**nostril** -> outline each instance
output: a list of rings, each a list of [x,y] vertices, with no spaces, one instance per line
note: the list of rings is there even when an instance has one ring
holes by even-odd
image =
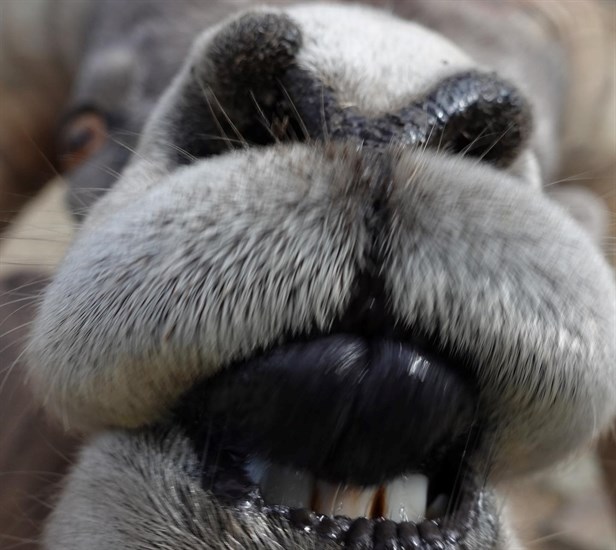
[[[286,70],[292,65],[302,42],[302,35],[297,25],[284,13],[255,12],[246,14],[225,26],[206,45],[203,58],[197,56],[194,60],[178,105],[171,117],[170,129],[177,153],[176,160],[179,164],[186,164],[195,159],[219,154],[234,148],[255,145],[268,145],[285,138],[288,129],[280,128],[290,121],[285,114],[277,115],[284,96],[279,84]]]
[[[401,109],[369,119],[355,108],[342,108],[335,99],[335,94],[302,70],[295,68],[288,72],[293,75],[285,81],[297,112],[302,116],[311,138],[321,138],[325,128],[329,140],[355,140],[372,149],[385,148],[394,144],[410,146],[420,145],[475,157],[505,168],[515,160],[530,137],[532,130],[532,118],[529,104],[516,87],[492,73],[469,71],[445,78],[426,94],[419,97]]]
[[[233,366],[195,390],[186,403],[193,403],[191,413],[193,430],[205,429],[223,432],[222,437],[242,446],[241,453],[308,470],[321,479],[368,485],[377,483],[403,473],[428,468],[455,446],[468,438],[475,420],[476,398],[472,386],[453,368],[440,359],[408,343],[390,340],[370,340],[351,335],[336,334],[304,342],[290,343],[253,359]]]

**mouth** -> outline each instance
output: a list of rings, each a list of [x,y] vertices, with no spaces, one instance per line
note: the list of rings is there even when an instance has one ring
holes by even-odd
[[[432,549],[456,546],[460,539],[471,531],[479,509],[483,492],[476,477],[464,462],[457,465],[446,463],[438,473],[430,476],[417,472],[400,475],[381,484],[367,487],[318,479],[310,472],[266,462],[254,457],[248,459],[224,451],[219,453],[216,466],[208,466],[202,479],[205,486],[212,491],[222,504],[244,513],[259,513],[280,521],[287,521],[291,528],[308,534],[313,533],[322,539],[338,542],[346,548],[367,550],[386,548]]]
[[[218,499],[220,504],[242,513],[260,513],[292,528],[353,549],[400,548],[424,549],[458,547],[458,541],[472,530],[484,491],[473,466],[473,452],[478,440],[477,393],[466,372],[421,344],[394,333],[373,337],[337,333],[286,343],[234,365],[192,390],[184,399],[176,415],[201,459],[201,485]]]

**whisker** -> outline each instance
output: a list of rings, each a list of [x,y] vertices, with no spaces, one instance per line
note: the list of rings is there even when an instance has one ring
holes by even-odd
[[[251,97],[259,115],[259,121],[263,127],[270,135],[275,142],[276,143],[280,143],[280,139],[273,131],[271,127],[271,122],[267,120],[267,118],[254,94],[251,89],[250,93]]]
[[[208,87],[206,92],[204,83],[200,80],[198,82],[204,96],[208,104],[208,106],[213,116],[218,120],[215,114],[209,99],[209,94],[213,98],[220,111],[235,134],[237,139],[244,143],[247,148],[248,144],[244,138],[239,130],[228,115],[226,111],[221,104],[212,88]],[[222,131],[222,127],[218,122],[222,135],[226,136],[226,132]]]
[[[309,133],[308,129],[304,122],[302,117],[299,112],[294,101],[286,88],[283,83],[279,81],[279,84],[287,100],[292,108],[301,130],[303,134],[304,141],[308,141],[311,137]]]

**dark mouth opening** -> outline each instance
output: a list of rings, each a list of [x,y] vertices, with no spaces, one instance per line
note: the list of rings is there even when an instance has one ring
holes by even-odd
[[[438,544],[454,544],[465,530],[481,492],[469,460],[479,436],[476,391],[465,372],[420,345],[398,339],[340,334],[332,334],[284,344],[226,369],[189,392],[176,415],[189,436],[201,460],[202,486],[227,506],[237,510],[252,510],[287,521],[292,528],[314,533],[352,548],[439,548]]]
[[[387,488],[404,481],[405,475],[376,487],[350,489],[340,485],[340,491],[372,491],[374,495],[365,515],[345,514],[334,507],[326,513],[318,510],[319,490],[325,483],[314,479],[313,491],[310,502],[305,506],[292,501],[293,496],[288,491],[285,504],[285,490],[293,489],[293,476],[297,482],[310,473],[268,465],[284,486],[271,485],[272,477],[267,481],[268,467],[257,458],[240,455],[232,450],[221,448],[218,443],[210,439],[209,450],[203,460],[202,486],[213,493],[223,505],[239,510],[261,513],[278,520],[283,519],[293,528],[344,544],[347,548],[360,549],[391,548],[443,548],[442,544],[455,544],[468,528],[481,493],[477,479],[460,454],[454,453],[441,465],[441,469],[429,478],[425,512],[422,518],[392,519],[387,516]],[[264,475],[260,480],[255,479],[255,473]],[[416,472],[407,477],[420,477]]]
[[[460,453],[453,452],[428,480],[426,506],[422,516],[413,518],[389,517],[387,492],[392,486],[423,475],[416,472],[390,480],[378,486],[368,487],[354,487],[330,484],[313,478],[308,472],[264,463],[259,458],[239,455],[232,450],[220,448],[217,443],[210,440],[211,449],[204,461],[202,482],[205,489],[209,490],[225,505],[238,510],[255,511],[277,519],[284,519],[293,528],[344,544],[347,548],[360,549],[391,548],[443,548],[443,544],[455,544],[470,525],[481,491],[477,478]],[[340,509],[340,501],[328,511],[322,508],[323,495],[320,491],[324,487],[329,487],[346,494],[344,500],[352,505],[353,495],[358,499],[369,492],[373,495],[367,505],[365,513],[346,514]],[[297,485],[307,478],[313,483],[309,502],[305,506],[295,501]]]

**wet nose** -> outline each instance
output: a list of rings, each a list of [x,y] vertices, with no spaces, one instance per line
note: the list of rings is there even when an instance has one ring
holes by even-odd
[[[234,147],[264,145],[287,141],[351,140],[373,149],[397,144],[403,146],[421,145],[477,157],[500,166],[506,166],[513,161],[529,137],[531,129],[530,107],[515,86],[491,73],[468,71],[445,79],[401,108],[376,116],[368,115],[354,106],[342,105],[338,99],[344,92],[320,81],[318,76],[298,64],[296,60],[304,39],[301,28],[286,14],[261,12],[245,14],[221,29],[206,46],[204,59],[197,60],[172,124],[179,161],[186,163],[192,159],[218,154]]]

